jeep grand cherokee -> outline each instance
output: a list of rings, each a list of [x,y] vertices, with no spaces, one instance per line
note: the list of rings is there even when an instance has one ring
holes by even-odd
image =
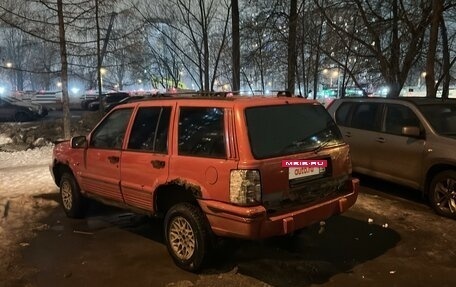
[[[359,187],[358,180],[351,177],[351,163],[348,145],[344,142],[338,128],[323,106],[315,101],[296,98],[236,97],[169,97],[149,99],[117,106],[105,116],[89,135],[74,137],[55,146],[51,168],[55,183],[59,186],[63,209],[69,217],[80,217],[84,215],[87,197],[139,212],[164,217],[164,237],[169,252],[177,265],[186,270],[195,271],[200,269],[211,248],[213,236],[258,239],[288,234],[345,211],[355,203]],[[326,166],[282,166],[287,163],[317,163],[324,162]]]

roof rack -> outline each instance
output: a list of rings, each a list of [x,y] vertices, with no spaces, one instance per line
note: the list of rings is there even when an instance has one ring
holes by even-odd
[[[174,92],[158,93],[151,96],[152,97],[169,97],[182,96],[203,97],[229,97],[233,96],[234,93],[229,91],[219,92],[203,92],[205,91],[197,92],[193,92],[187,91],[185,92]]]

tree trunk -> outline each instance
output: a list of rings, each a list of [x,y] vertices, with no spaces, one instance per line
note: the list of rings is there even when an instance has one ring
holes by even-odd
[[[295,91],[296,56],[296,50],[297,16],[297,0],[291,0],[290,5],[289,27],[288,44],[288,58],[287,62],[288,66],[287,77],[287,90],[293,95]]]
[[[238,0],[231,0],[232,6],[232,56],[232,90],[236,93],[240,91],[240,41],[239,18],[239,9]]]
[[[314,73],[313,86],[314,90],[313,91],[313,99],[316,99],[317,95],[317,93],[320,73],[319,67],[320,69],[320,50],[319,48],[321,44],[323,29],[323,20],[321,20],[319,28],[319,32],[315,49],[316,50],[315,63]]]
[[[65,139],[69,139],[71,135],[71,129],[69,104],[68,85],[68,67],[67,56],[66,43],[65,28],[63,12],[63,0],[57,0],[58,17],[59,29],[59,39],[61,62],[61,72],[62,94],[62,98],[63,120],[63,130]]]
[[[436,97],[435,72],[435,64],[436,52],[438,41],[438,35],[439,25],[442,17],[443,9],[443,0],[432,0],[432,17],[430,31],[429,48],[427,56],[426,69],[426,74],[425,78],[426,82],[426,96],[434,98]]]
[[[95,12],[96,30],[97,42],[96,40],[97,52],[97,72],[98,92],[99,110],[102,115],[104,113],[103,106],[102,104],[101,106],[103,88],[102,77],[102,67],[101,40],[100,30],[99,17],[99,0],[95,0]]]
[[[443,67],[442,65],[443,78],[442,97],[443,98],[448,98],[449,96],[449,89],[451,77],[450,76],[450,70],[451,66],[450,61],[450,54],[449,49],[448,34],[444,18],[442,16],[440,23],[440,29],[442,40]]]

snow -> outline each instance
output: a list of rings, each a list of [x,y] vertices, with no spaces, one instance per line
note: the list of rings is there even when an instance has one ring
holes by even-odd
[[[0,152],[0,202],[12,198],[22,195],[31,195],[47,193],[56,191],[56,187],[49,171],[49,165],[51,161],[53,146],[50,145],[39,148],[26,150],[27,151],[7,152]]]
[[[13,141],[12,139],[8,137],[3,134],[0,134],[0,145],[9,144],[7,143],[12,143]]]
[[[29,240],[37,231],[47,227],[39,223],[39,219],[47,215],[50,209],[58,205],[56,201],[47,199],[42,195],[53,194],[57,194],[58,189],[53,180],[49,170],[49,163],[51,162],[53,145],[49,145],[40,148],[30,149],[25,151],[9,152],[0,152],[0,257],[4,258],[0,263],[0,269],[5,269],[10,263],[7,258],[12,258],[11,253],[16,252],[16,248],[27,245],[23,240]],[[0,134],[0,145],[10,143],[11,139]]]

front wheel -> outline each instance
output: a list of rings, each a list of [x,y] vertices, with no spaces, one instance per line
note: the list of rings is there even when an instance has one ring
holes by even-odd
[[[430,204],[438,214],[448,217],[456,219],[456,171],[448,170],[437,174],[433,179],[430,185],[429,194]]]
[[[165,217],[165,240],[168,251],[172,257],[176,265],[185,270],[193,272],[200,270],[204,261],[207,259],[210,242],[209,237],[209,233],[204,216],[200,210],[195,206],[189,203],[179,203],[171,208],[167,213]]]
[[[69,174],[70,173],[66,173],[62,175],[60,183],[60,189],[61,203],[65,212],[68,217],[73,218],[80,218],[84,216],[86,208],[87,201],[81,194],[79,186],[76,181],[73,175]]]

